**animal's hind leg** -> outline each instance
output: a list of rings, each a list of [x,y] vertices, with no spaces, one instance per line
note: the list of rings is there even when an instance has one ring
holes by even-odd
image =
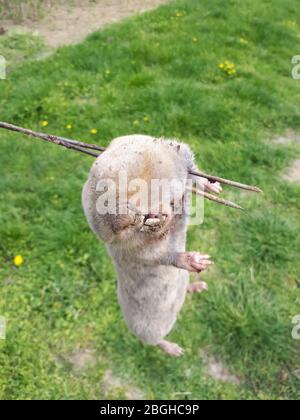
[[[162,340],[158,345],[159,348],[166,353],[174,357],[179,357],[183,355],[184,354],[184,350],[179,346],[175,343],[170,342],[165,340]]]
[[[208,290],[208,286],[206,282],[200,281],[197,282],[189,284],[187,288],[187,292],[191,294],[196,293],[200,293],[204,291]]]

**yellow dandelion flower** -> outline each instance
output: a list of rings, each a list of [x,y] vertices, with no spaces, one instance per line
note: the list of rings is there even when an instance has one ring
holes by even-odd
[[[297,22],[292,20],[289,20],[285,22],[287,26],[294,27],[298,26],[297,25]]]
[[[96,135],[98,132],[98,130],[94,128],[90,130],[90,132],[92,135]]]
[[[40,122],[40,125],[43,127],[47,127],[49,123],[47,120],[44,120]]]
[[[143,120],[145,121],[143,122],[149,122],[149,117],[147,116],[145,116]]]
[[[250,42],[249,41],[242,37],[240,37],[239,42],[244,45],[246,45]]]
[[[23,257],[20,255],[18,255],[14,257],[14,265],[17,267],[21,267],[19,266],[23,265],[24,261]]]
[[[68,129],[72,129],[73,128],[72,124],[67,124],[66,127]]]
[[[228,75],[230,76],[235,74],[236,72],[236,70],[234,69],[229,69],[227,72]]]
[[[224,63],[220,63],[219,66],[220,69],[224,69],[225,65]]]

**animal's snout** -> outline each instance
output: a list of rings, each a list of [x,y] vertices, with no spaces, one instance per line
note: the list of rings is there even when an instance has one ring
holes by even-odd
[[[167,219],[167,214],[157,213],[150,213],[144,216],[144,226],[148,227],[148,228],[156,230],[163,226],[165,223]]]
[[[151,213],[146,215],[145,216],[145,221],[147,221],[149,219],[156,219],[156,215]]]
[[[148,219],[154,220],[165,221],[168,216],[168,214],[164,212],[157,213],[152,212],[144,216],[145,217],[145,221],[150,220]]]
[[[145,220],[152,219],[158,219],[162,216],[160,214],[150,213],[146,215],[145,216]]]

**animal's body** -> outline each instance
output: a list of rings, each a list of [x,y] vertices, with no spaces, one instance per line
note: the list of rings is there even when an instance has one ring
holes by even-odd
[[[190,179],[189,171],[196,170],[193,154],[187,145],[171,140],[166,140],[145,136],[126,136],[114,140],[103,154],[98,157],[93,166],[83,192],[83,206],[89,224],[98,237],[104,241],[113,260],[118,276],[118,297],[127,325],[134,334],[145,343],[158,346],[171,355],[178,356],[184,351],[176,344],[168,342],[165,338],[173,328],[178,314],[184,302],[187,291],[201,291],[208,287],[202,282],[189,285],[189,272],[199,272],[204,270],[212,263],[209,256],[194,252],[186,252],[187,218],[184,192],[181,198],[183,214],[174,214],[174,197],[163,203],[158,199],[150,204],[150,209],[131,201],[133,191],[122,194],[119,187],[103,188],[102,181],[109,179],[118,185],[120,174],[126,175],[126,185],[138,178],[150,186],[152,179],[181,181]],[[99,211],[97,203],[104,195],[108,202],[115,192],[117,201],[123,210],[110,214]],[[220,192],[219,184],[211,184],[207,181],[201,180],[206,190]]]

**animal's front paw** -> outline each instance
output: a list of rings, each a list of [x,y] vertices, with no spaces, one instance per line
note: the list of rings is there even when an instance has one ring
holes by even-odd
[[[178,268],[184,269],[190,272],[201,272],[205,270],[210,266],[213,264],[213,263],[209,255],[204,255],[197,252],[188,252],[184,253],[181,253],[177,254],[177,264],[176,264]]]

